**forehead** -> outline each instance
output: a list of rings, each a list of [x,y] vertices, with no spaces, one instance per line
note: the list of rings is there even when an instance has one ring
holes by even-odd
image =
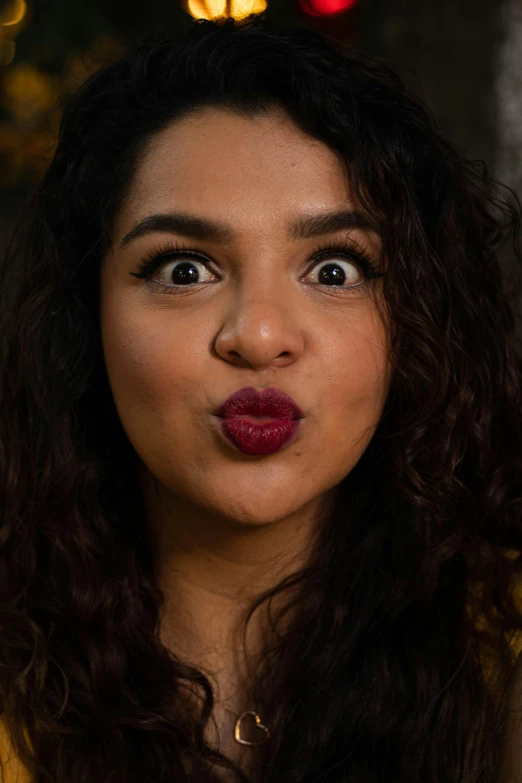
[[[204,207],[218,217],[239,223],[248,218],[250,227],[267,218],[307,210],[324,211],[329,208],[354,203],[344,162],[334,150],[300,130],[285,112],[279,110],[253,118],[248,118],[221,108],[204,108],[182,119],[174,121],[150,140],[136,170],[125,209],[135,217],[146,212],[159,212],[169,205],[200,213]]]

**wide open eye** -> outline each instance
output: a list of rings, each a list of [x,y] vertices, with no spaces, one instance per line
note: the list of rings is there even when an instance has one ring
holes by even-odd
[[[203,279],[208,275],[216,275],[209,268],[210,260],[199,251],[185,247],[169,245],[165,247],[153,249],[141,263],[138,272],[130,273],[136,277],[146,279],[150,285],[161,288],[164,293],[174,293],[212,281]],[[342,292],[357,293],[367,286],[373,278],[381,277],[383,273],[377,272],[374,260],[358,247],[356,251],[351,243],[320,246],[313,255],[312,260],[313,267],[306,277],[313,275],[318,279],[310,284],[336,289]],[[160,280],[152,276],[160,269],[162,273]]]

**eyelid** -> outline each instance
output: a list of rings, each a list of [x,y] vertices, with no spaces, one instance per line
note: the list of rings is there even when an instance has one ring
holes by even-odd
[[[357,255],[372,268],[376,268],[378,263],[380,254],[374,254],[349,233],[349,237],[319,241],[309,255],[307,263],[314,263],[330,252],[342,252],[354,255],[354,262],[358,261]],[[138,268],[142,269],[148,265],[152,265],[156,260],[160,261],[164,259],[163,263],[169,263],[168,256],[185,253],[202,263],[217,266],[216,262],[199,249],[182,244],[178,244],[177,239],[173,244],[171,240],[167,240],[164,244],[159,243],[150,248],[142,259]],[[173,257],[172,261],[179,260]]]

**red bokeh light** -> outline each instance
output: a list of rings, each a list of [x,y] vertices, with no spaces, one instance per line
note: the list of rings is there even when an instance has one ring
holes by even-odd
[[[303,11],[309,15],[314,16],[320,16],[333,15],[341,13],[351,9],[357,4],[358,0],[300,0],[300,4]]]

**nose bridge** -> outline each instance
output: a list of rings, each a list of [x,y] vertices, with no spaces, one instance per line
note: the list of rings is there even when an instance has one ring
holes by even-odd
[[[234,274],[235,279],[232,312],[228,314],[234,321],[237,334],[243,342],[243,350],[255,351],[255,346],[260,349],[281,351],[280,341],[285,334],[288,340],[287,328],[293,322],[290,317],[291,305],[289,266],[290,261],[281,242],[262,240],[256,246],[252,242],[247,250],[237,254],[238,265]]]
[[[288,249],[286,253],[282,241],[268,240],[264,237],[256,242],[250,241],[248,248],[241,251],[238,255],[238,264],[235,274],[237,291],[244,302],[253,303],[260,301],[277,304],[279,300],[283,305],[288,292],[284,281],[289,282],[288,272],[289,266]]]
[[[263,240],[256,244],[251,241],[248,246],[240,251],[236,247],[230,294],[227,298],[226,313],[224,317],[223,328],[217,338],[216,349],[235,361],[238,356],[252,366],[260,366],[272,361],[289,361],[300,353],[302,336],[298,319],[291,317],[292,298],[290,290],[294,266],[283,243],[273,239]]]
[[[254,326],[257,331],[261,327],[261,332],[265,331],[262,326],[266,326],[267,333],[272,330],[276,322],[280,326],[289,322],[289,316],[291,308],[291,299],[288,288],[289,283],[283,284],[280,277],[268,273],[264,274],[259,270],[253,275],[249,275],[248,278],[239,283],[238,292],[234,302],[234,313],[239,316],[244,325],[249,324]]]

